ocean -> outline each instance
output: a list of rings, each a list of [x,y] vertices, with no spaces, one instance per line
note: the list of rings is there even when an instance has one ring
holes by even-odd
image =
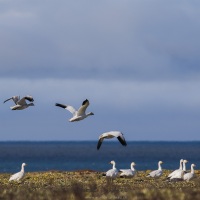
[[[157,164],[159,160],[163,161],[162,169],[170,169],[170,170],[179,168],[179,163],[180,159],[186,159],[190,162],[186,164],[189,170],[192,163],[196,164],[196,169],[200,169],[200,142],[129,142],[126,147],[122,146],[119,142],[104,141],[99,151],[96,149],[97,141],[88,142],[84,141],[85,142],[0,142],[0,173],[13,173],[19,171],[23,162],[27,164],[25,171],[28,172],[56,170],[68,171],[85,170],[85,169],[99,171],[103,172],[109,170],[112,166],[108,163],[113,159],[116,163],[116,168],[121,169],[130,168],[130,163],[134,161],[136,164],[136,169],[137,171],[150,169],[151,170],[157,169]]]

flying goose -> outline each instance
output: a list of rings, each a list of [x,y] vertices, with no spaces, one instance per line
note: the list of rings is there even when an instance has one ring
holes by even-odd
[[[196,165],[195,164],[191,164],[191,172],[184,174],[183,179],[187,181],[188,181],[193,178],[194,178],[195,174],[194,172],[194,168]]]
[[[111,179],[111,180],[117,177],[118,173],[118,170],[116,169],[116,165],[115,161],[112,161],[109,163],[113,165],[112,169],[108,170],[106,173],[106,177]]]
[[[118,137],[117,138],[122,145],[124,146],[128,145],[127,144],[123,135],[124,134],[119,131],[109,131],[111,132],[106,132],[100,135],[99,138],[97,145],[97,149],[99,150],[104,139],[110,139],[114,137]]]
[[[24,167],[25,166],[27,165],[24,163],[22,163],[21,170],[20,172],[14,174],[10,177],[9,181],[18,181],[23,178],[25,174]]]
[[[26,100],[30,101],[28,102],[33,102],[34,100],[32,96],[27,95],[27,96],[24,97],[20,99],[20,96],[14,96],[4,101],[4,103],[10,100],[13,100],[16,105],[11,107],[10,106],[11,110],[22,110],[28,108],[30,106],[34,106],[34,104],[32,103],[27,104]]]
[[[160,177],[162,174],[162,169],[161,164],[164,162],[160,161],[158,163],[158,170],[155,170],[151,172],[146,176],[148,177]]]
[[[129,169],[121,169],[118,171],[123,172],[119,175],[121,176],[124,177],[122,176],[130,177],[134,176],[136,173],[136,171],[134,167],[136,165],[133,161],[131,164],[131,168]]]
[[[68,120],[71,122],[83,120],[85,118],[91,115],[94,115],[94,113],[90,112],[89,113],[85,113],[86,110],[89,105],[89,100],[85,99],[87,100],[84,100],[81,107],[77,110],[75,110],[75,108],[69,105],[59,104],[61,103],[57,103],[54,105],[65,109],[72,113],[73,117],[70,119]]]

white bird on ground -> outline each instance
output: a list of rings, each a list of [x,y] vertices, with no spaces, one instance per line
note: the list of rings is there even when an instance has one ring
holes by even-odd
[[[133,177],[136,173],[136,171],[134,167],[136,165],[133,161],[131,164],[131,168],[129,169],[122,169],[118,170],[123,173],[120,174],[120,176]]]
[[[28,102],[33,102],[34,100],[32,96],[27,95],[27,96],[24,97],[20,99],[20,96],[14,96],[4,101],[4,103],[10,100],[13,100],[16,105],[11,107],[10,106],[11,110],[22,110],[28,108],[30,106],[34,106],[34,104],[32,103],[27,104],[26,100],[30,101]]]
[[[180,163],[179,169],[177,169],[170,173],[167,178],[169,179],[170,178],[180,171],[183,170],[182,164],[184,160],[182,159],[181,158]]]
[[[176,171],[170,178],[171,181],[179,181],[183,180],[184,173],[185,173],[183,169],[186,168],[186,165],[185,165],[188,161],[187,160],[183,160],[183,166],[184,168]]]
[[[14,174],[10,177],[9,181],[18,181],[23,178],[25,174],[24,167],[25,166],[27,165],[24,163],[22,163],[21,170],[20,172]]]
[[[78,121],[82,120],[91,115],[95,115],[94,114],[93,112],[85,113],[86,110],[89,105],[89,101],[87,100],[88,99],[84,100],[81,107],[77,110],[73,107],[69,105],[59,104],[61,103],[57,103],[54,105],[65,109],[72,113],[73,117],[70,119],[68,120],[71,122]]]
[[[106,173],[106,177],[111,179],[111,180],[117,177],[118,173],[118,170],[117,170],[115,161],[112,161],[109,163],[113,165],[112,169],[108,170]]]
[[[118,131],[109,131],[111,132],[106,132],[100,135],[99,138],[97,145],[97,149],[99,150],[104,139],[110,139],[116,137],[123,146],[126,146],[127,144],[124,137],[122,132]]]
[[[195,164],[191,164],[191,172],[184,174],[183,179],[187,181],[192,180],[190,179],[194,178],[195,174],[194,172],[194,168],[196,165]]]
[[[158,163],[158,170],[155,170],[151,172],[146,176],[149,177],[160,177],[162,174],[163,173],[162,170],[161,164],[164,162],[160,161]]]

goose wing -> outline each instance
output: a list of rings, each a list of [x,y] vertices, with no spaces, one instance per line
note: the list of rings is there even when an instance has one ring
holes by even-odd
[[[120,172],[123,172],[119,175],[124,176],[130,176],[134,175],[134,171],[133,171],[130,169],[120,169]]]
[[[100,138],[98,141],[97,146],[97,150],[99,150],[101,146],[104,139],[105,138]]]
[[[99,136],[99,139],[97,145],[97,149],[99,150],[101,146],[104,139],[105,138],[113,138],[114,137],[112,133],[111,135],[111,132],[106,132],[102,134]]]
[[[26,96],[22,98],[16,103],[19,105],[26,105],[27,104],[26,101],[27,100],[31,102],[35,101],[34,100],[32,96]]]
[[[4,101],[4,103],[12,99],[16,105],[20,98],[19,96],[14,96]]]
[[[181,170],[179,169],[177,169],[175,170],[168,175],[168,179],[169,178],[173,176],[179,171]]]
[[[59,104],[61,103],[57,103],[54,105],[62,108],[63,108],[67,110],[73,114],[73,117],[76,113],[76,112],[75,108],[69,105]]]
[[[26,105],[27,104],[25,100],[26,100],[25,97],[21,98],[17,103],[17,105]]]
[[[111,169],[107,171],[106,174],[107,177],[113,177],[113,178],[117,176],[118,172],[118,170],[116,169]]]
[[[178,170],[180,171],[177,171],[174,175],[170,177],[170,180],[177,179],[182,179],[184,174],[184,171],[182,170]]]
[[[84,115],[86,110],[89,105],[89,100],[87,99],[83,101],[82,106],[78,109],[77,114],[79,116],[80,116]]]
[[[186,173],[188,174],[184,174],[183,178],[184,180],[188,180],[189,181],[192,177],[193,179],[194,174],[190,173]]]
[[[31,102],[35,101],[34,100],[32,96],[28,95],[24,97],[26,101],[27,100]]]
[[[122,145],[125,146],[127,145],[126,141],[123,135],[124,134],[119,131],[111,131],[110,134],[111,134],[115,137],[117,137],[117,138]]]
[[[162,170],[155,170],[151,172],[148,174],[148,176],[155,177],[162,175]]]
[[[128,144],[126,143],[125,139],[122,134],[117,137],[117,138],[122,145],[125,146]]]
[[[10,181],[18,179],[21,175],[21,172],[17,172],[19,173],[16,173],[12,175],[11,176],[9,180]]]

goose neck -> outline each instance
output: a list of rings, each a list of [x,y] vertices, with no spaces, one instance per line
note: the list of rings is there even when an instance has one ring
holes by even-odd
[[[158,163],[158,170],[162,170],[161,163]]]
[[[194,168],[195,167],[191,166],[191,173],[194,174]]]

